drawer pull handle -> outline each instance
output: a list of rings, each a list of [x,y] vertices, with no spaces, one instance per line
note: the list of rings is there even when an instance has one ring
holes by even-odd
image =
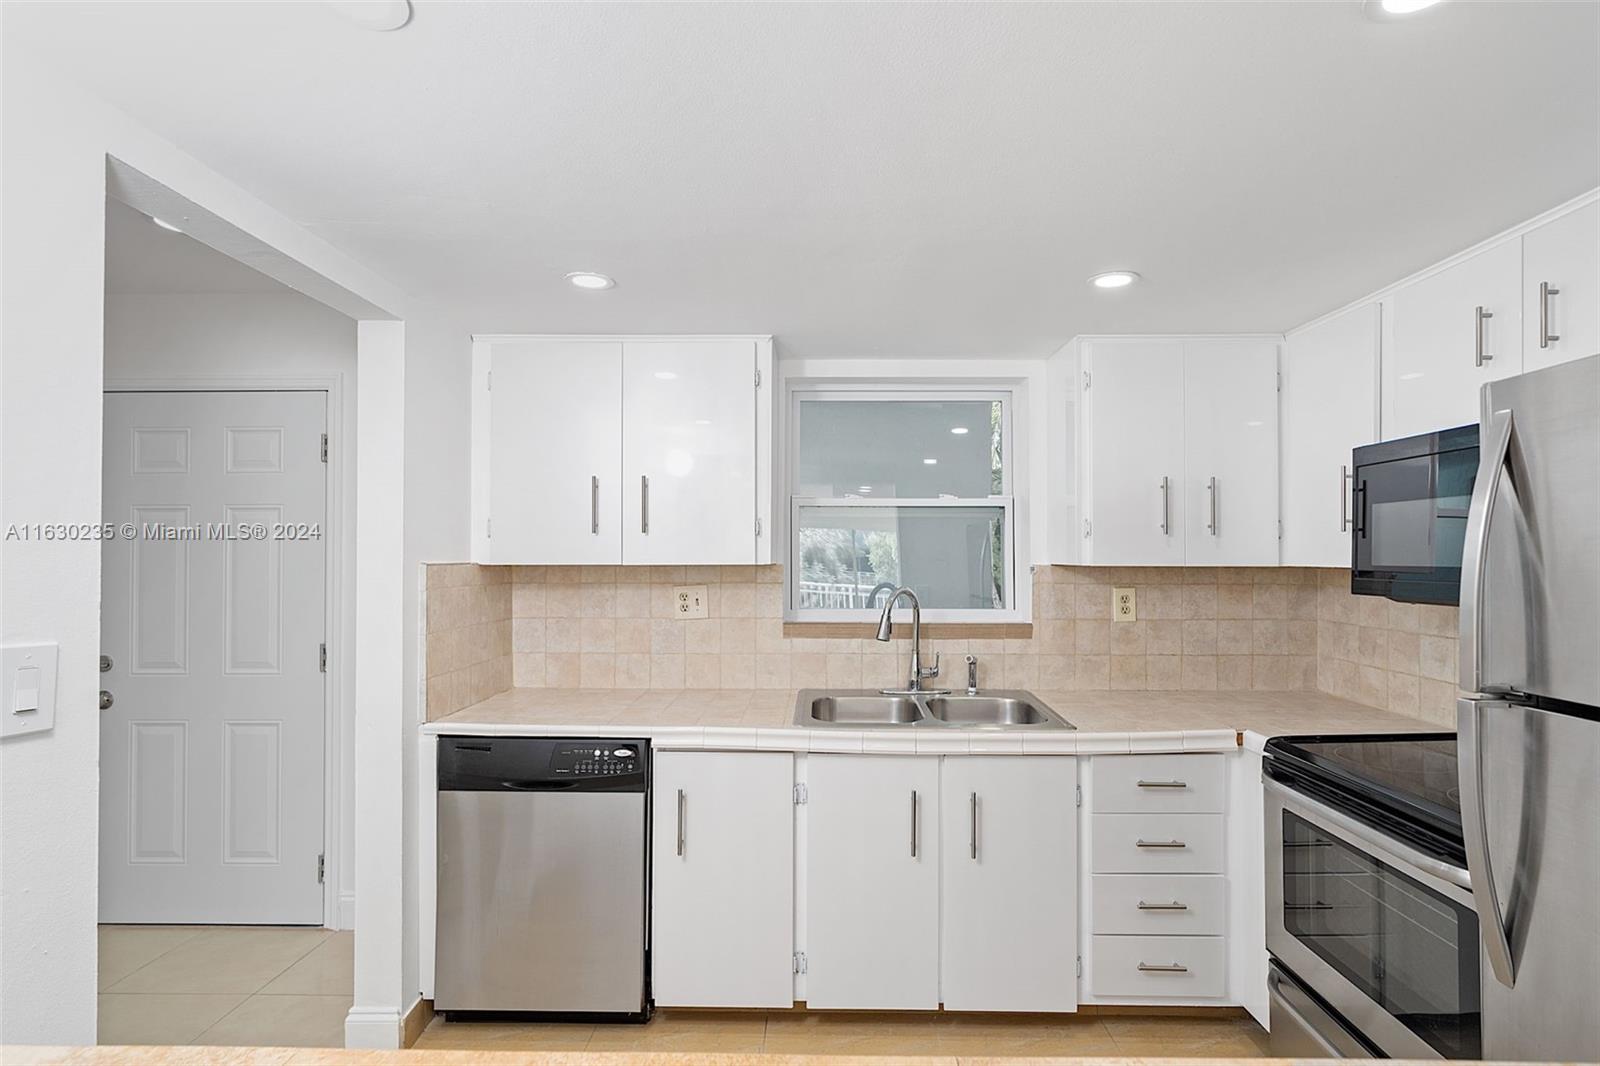
[[[1140,900],[1137,904],[1137,909],[1143,911],[1188,911],[1188,905],[1175,901],[1165,904],[1157,903],[1153,904]]]
[[[1148,964],[1141,961],[1137,967],[1139,971],[1155,973],[1189,973],[1188,967],[1174,963],[1168,964]]]
[[[1180,789],[1187,788],[1187,782],[1179,780],[1156,781],[1140,779],[1136,782],[1137,787],[1148,789]]]
[[[1182,849],[1188,847],[1185,842],[1177,840],[1172,840],[1163,842],[1159,841],[1146,841],[1142,839],[1137,839],[1135,845],[1136,847],[1147,849]]]

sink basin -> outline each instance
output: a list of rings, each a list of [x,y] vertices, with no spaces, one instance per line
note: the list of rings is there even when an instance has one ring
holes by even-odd
[[[924,720],[928,715],[913,698],[872,694],[836,694],[818,696],[810,700],[808,712],[804,700],[797,710],[797,720],[801,713],[806,713],[811,721],[797,724],[870,725],[909,725]]]
[[[1023,698],[981,695],[975,696],[954,695],[926,699],[925,707],[933,718],[951,725],[989,726],[1021,726],[1055,722],[1054,716]]]
[[[1008,728],[1075,729],[1030,693],[1022,690],[1006,690],[969,695],[887,695],[869,690],[804,690],[798,694],[793,724],[805,728],[829,728],[1004,729]]]

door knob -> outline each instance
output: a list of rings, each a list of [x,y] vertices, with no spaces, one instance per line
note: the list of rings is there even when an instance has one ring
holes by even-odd
[[[103,711],[109,709],[113,706],[114,700],[113,694],[109,691],[105,690],[101,690],[99,694],[99,709]]]

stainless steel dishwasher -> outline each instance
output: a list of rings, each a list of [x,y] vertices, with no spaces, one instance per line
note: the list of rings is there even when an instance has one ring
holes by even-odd
[[[488,737],[440,736],[438,754],[437,902],[435,1008],[445,1012],[522,1012],[600,1020],[644,1020],[650,1014],[647,982],[647,863],[649,747],[643,739]]]

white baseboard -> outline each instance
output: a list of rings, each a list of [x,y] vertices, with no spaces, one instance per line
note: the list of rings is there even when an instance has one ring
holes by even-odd
[[[366,1008],[355,1006],[348,1013],[345,1025],[345,1048],[395,1050],[403,1047],[403,1017],[399,1011],[385,1008]]]
[[[335,918],[335,930],[353,930],[355,923],[355,892],[341,892],[337,900]]]

